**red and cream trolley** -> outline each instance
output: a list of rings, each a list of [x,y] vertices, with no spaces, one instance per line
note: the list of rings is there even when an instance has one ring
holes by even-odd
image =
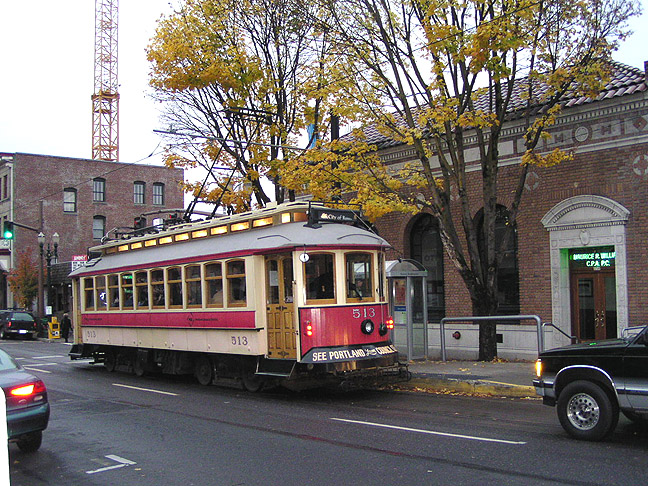
[[[90,250],[100,255],[72,273],[75,335],[71,358],[93,358],[110,370],[118,368],[131,370],[140,375],[154,370],[174,374],[193,373],[201,384],[236,382],[253,391],[270,382],[298,389],[330,382],[351,383],[368,379],[381,381],[406,378],[408,369],[398,362],[398,354],[388,336],[393,321],[389,318],[385,290],[385,250],[389,244],[371,231],[352,225],[356,220],[354,213],[313,203],[290,203],[267,209],[198,222],[175,225],[163,231],[110,241]]]

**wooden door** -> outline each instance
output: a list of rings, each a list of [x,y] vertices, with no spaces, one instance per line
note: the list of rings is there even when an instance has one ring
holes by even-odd
[[[616,283],[614,271],[602,271],[577,272],[571,273],[572,317],[573,332],[581,341],[589,341],[613,338],[617,337]]]
[[[268,335],[268,354],[270,358],[276,358],[285,359],[296,358],[296,334],[294,318],[293,274],[292,255],[288,254],[266,256],[266,280]]]

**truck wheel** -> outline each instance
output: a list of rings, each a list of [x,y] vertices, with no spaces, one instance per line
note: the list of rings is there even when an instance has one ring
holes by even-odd
[[[579,380],[569,384],[560,393],[557,403],[557,414],[562,426],[568,434],[577,439],[595,441],[601,440],[608,436],[616,427],[619,416],[618,405],[612,401],[601,387],[590,381]]]
[[[37,431],[21,436],[16,442],[16,443],[20,450],[24,452],[34,452],[40,448],[42,441],[42,431]]]

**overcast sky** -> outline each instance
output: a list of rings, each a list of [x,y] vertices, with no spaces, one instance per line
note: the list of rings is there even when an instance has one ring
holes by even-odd
[[[18,152],[84,158],[91,158],[92,133],[91,96],[93,92],[94,0],[1,0],[0,5],[0,152]],[[160,163],[160,155],[149,158],[150,153],[160,153],[159,138],[153,129],[165,129],[158,123],[159,107],[147,96],[149,66],[145,56],[145,49],[154,33],[157,18],[170,12],[169,0],[130,0],[119,3],[120,160],[124,162],[141,162]],[[648,0],[642,0],[644,14],[631,22],[635,33],[614,56],[616,60],[643,69],[644,61],[648,60]]]

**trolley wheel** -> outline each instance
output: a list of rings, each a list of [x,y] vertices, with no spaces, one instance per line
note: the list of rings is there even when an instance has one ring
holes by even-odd
[[[139,359],[137,354],[133,360],[133,370],[134,374],[138,377],[143,377],[146,373],[146,364],[143,360]]]
[[[107,350],[104,354],[104,366],[107,371],[112,372],[115,370],[116,366],[116,356],[115,352],[111,350]]]
[[[250,371],[244,371],[242,374],[242,382],[244,389],[249,392],[256,393],[260,391],[263,387],[265,383],[264,377],[256,375]]]
[[[201,355],[196,358],[194,366],[194,375],[199,383],[206,386],[211,384],[213,380],[213,367],[211,359],[205,355]]]

